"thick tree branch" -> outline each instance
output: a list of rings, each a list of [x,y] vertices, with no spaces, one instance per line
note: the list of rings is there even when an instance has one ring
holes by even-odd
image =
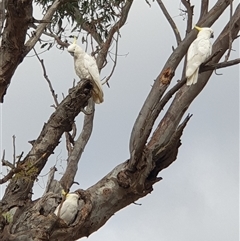
[[[199,74],[199,80],[197,84],[190,87],[185,85],[179,90],[167,112],[159,124],[152,136],[147,146],[152,149],[156,149],[154,147],[163,145],[169,141],[176,128],[181,120],[182,117],[188,108],[191,103],[202,90],[206,84],[211,75],[213,71],[209,71]],[[229,37],[229,31],[231,31],[231,35],[233,39],[236,37],[240,29],[240,4],[239,4],[233,16],[232,21],[232,29],[230,29],[230,24],[228,23],[219,36],[215,42],[213,46],[213,52],[217,52],[219,49],[223,49],[218,54],[208,65],[217,65],[218,61],[220,60],[224,53],[228,49]],[[171,117],[174,116],[174,118]]]
[[[45,165],[50,155],[54,153],[52,152],[59,143],[59,140],[64,132],[70,131],[75,118],[80,112],[82,108],[86,106],[91,95],[91,89],[92,87],[89,81],[83,79],[75,88],[70,89],[69,93],[63,101],[59,105],[56,110],[51,116],[48,121],[43,127],[42,131],[37,139],[33,144],[32,148],[22,162],[18,165],[22,172],[17,176],[11,180],[7,188],[4,196],[1,203],[5,203],[5,200],[11,200],[7,205],[16,205],[22,201],[24,202],[31,197],[30,193],[36,177],[37,177]]]
[[[74,142],[74,146],[72,151],[67,160],[67,167],[65,172],[60,181],[61,184],[64,189],[65,190],[69,190],[73,183],[74,183],[74,179],[78,169],[78,163],[85,148],[86,144],[87,144],[92,132],[94,115],[95,106],[92,100],[89,100],[89,102],[86,110],[92,114],[88,115],[85,115],[84,120],[82,131],[80,135],[77,140],[77,141]]]
[[[189,46],[197,34],[198,31],[192,30],[173,52],[167,61],[162,71],[155,81],[153,86],[137,118],[133,127],[130,139],[130,164],[131,168],[137,163],[152,129],[152,127],[161,110],[162,109],[157,108],[161,98],[166,90],[171,80],[174,75],[175,70],[186,53]],[[219,0],[213,7],[205,16],[198,25],[203,26],[211,26],[219,17],[229,4],[229,2],[223,0]]]
[[[8,87],[10,83],[12,77],[17,67],[22,61],[23,59],[35,45],[38,40],[51,20],[54,14],[57,9],[65,0],[55,0],[52,5],[48,9],[40,24],[37,27],[35,32],[32,37],[28,40],[24,46],[25,39],[28,27],[32,23],[33,19],[32,14],[32,0],[22,0],[20,1],[8,0],[6,8],[7,12],[6,27],[4,28],[2,40],[2,48],[0,48],[0,54],[2,57],[3,61],[0,62],[0,102],[3,102],[3,98],[6,93]]]
[[[0,102],[3,102],[3,99],[12,77],[17,67],[22,61],[24,57],[22,53],[23,53],[24,44],[28,27],[28,25],[32,18],[32,0],[22,0],[20,1],[8,0],[5,5],[7,13],[6,16],[6,23],[2,34],[2,38],[0,52],[1,59],[0,64]]]
[[[174,33],[177,43],[178,46],[181,41],[181,37],[177,27],[175,23],[172,18],[168,12],[166,8],[161,0],[157,0],[158,3],[161,9],[169,23]]]
[[[208,11],[209,1],[210,0],[202,0],[201,3],[201,8],[199,20],[205,16],[203,15],[206,15]]]
[[[128,167],[128,161],[121,164],[114,168],[113,170],[94,185],[85,191],[80,190],[81,196],[85,196],[84,201],[80,206],[80,210],[86,210],[86,214],[89,218],[85,218],[84,222],[81,222],[81,214],[77,216],[80,221],[74,221],[80,225],[76,226],[72,226],[67,229],[70,229],[68,239],[75,240],[85,236],[87,237],[104,225],[109,218],[115,213],[125,207],[150,193],[153,189],[152,185],[163,178],[156,177],[159,171],[171,164],[176,158],[179,146],[181,145],[180,140],[183,130],[191,116],[187,116],[181,125],[177,129],[170,143],[164,148],[160,149],[152,156],[150,152],[146,148],[135,172],[129,172]],[[52,241],[57,241],[64,235],[65,229],[58,229],[53,231],[51,238]],[[89,204],[89,209],[84,209],[87,203]]]

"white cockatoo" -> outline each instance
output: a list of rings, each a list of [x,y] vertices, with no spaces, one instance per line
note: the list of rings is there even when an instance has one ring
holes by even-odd
[[[78,211],[78,207],[79,195],[76,193],[68,193],[67,195],[66,193],[66,198],[63,203],[58,205],[54,212],[55,215],[60,217],[67,225],[71,224],[74,220]],[[60,208],[60,212],[59,210]]]
[[[75,38],[73,43],[72,44],[68,46],[68,52],[74,56],[74,65],[76,73],[80,79],[87,79],[91,80],[92,86],[93,84],[92,97],[94,102],[98,104],[103,102],[103,94],[102,85],[100,79],[99,71],[97,65],[97,64],[94,58],[86,53],[80,46],[76,44],[76,38]]]
[[[209,38],[213,38],[213,31],[211,28],[205,27],[201,28],[196,26],[195,27],[199,32],[196,39],[193,41],[188,50],[187,55],[186,73],[187,81],[186,85],[191,85],[197,83],[198,77],[199,68],[202,63],[205,62],[212,52],[212,45]]]

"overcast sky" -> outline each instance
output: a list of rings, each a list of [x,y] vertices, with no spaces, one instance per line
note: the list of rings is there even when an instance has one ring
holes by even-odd
[[[149,240],[154,241],[239,241],[239,65],[225,69],[218,70],[222,75],[213,75],[207,86],[190,107],[188,113],[194,114],[184,132],[180,149],[177,160],[168,168],[159,174],[164,179],[155,185],[153,193],[138,201],[139,205],[133,204],[118,212],[98,231],[89,237],[89,241],[109,240],[114,241],[130,241],[134,240],[143,241]],[[142,0],[138,0],[133,4],[127,23],[121,31],[119,50],[120,55],[115,73],[110,82],[111,89],[104,86],[105,101],[102,105],[97,105],[93,133],[80,162],[76,181],[80,182],[80,188],[85,189],[94,184],[117,165],[129,158],[129,138],[133,124],[154,80],[160,72],[166,60],[172,51],[172,46],[176,46],[174,35],[156,2],[153,3],[151,8]],[[41,67],[32,51],[17,70],[13,78],[1,109],[1,152],[5,148],[7,160],[12,160],[12,135],[16,136],[17,155],[23,151],[26,155],[31,147],[28,141],[37,138],[43,126],[53,111],[51,107],[53,100],[43,75]],[[66,51],[52,50],[39,56],[45,60],[48,75],[61,101],[63,93],[67,94],[75,75],[72,58]],[[64,137],[61,144],[55,151],[55,155],[51,156],[48,163],[34,189],[35,197],[39,197],[43,193],[46,182],[46,175],[50,167],[56,164],[58,170],[57,177],[61,175],[67,157],[64,144]],[[176,1],[175,5],[170,2],[166,5],[183,35],[185,31],[186,20],[179,15],[180,1]],[[220,20],[213,27],[216,37],[228,19],[229,8]],[[239,58],[239,42],[234,44],[231,59]],[[195,24],[200,10],[197,1],[191,1],[195,6]],[[102,72],[101,77],[109,74],[112,68],[108,67]],[[180,67],[174,78],[173,82],[180,78],[181,71]],[[79,132],[82,125],[82,118],[78,117],[77,122]],[[76,184],[71,190],[79,188]],[[1,187],[2,195],[5,187]],[[210,1],[212,5],[216,1]]]

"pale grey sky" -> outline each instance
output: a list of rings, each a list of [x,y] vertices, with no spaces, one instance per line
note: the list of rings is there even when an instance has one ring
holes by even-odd
[[[130,241],[134,240],[169,241],[235,241],[239,240],[239,65],[225,69],[218,70],[222,75],[213,75],[209,83],[188,110],[193,116],[184,132],[178,158],[170,167],[159,174],[164,178],[161,182],[155,185],[152,194],[138,201],[139,205],[132,204],[114,215],[102,228],[88,238],[89,241],[109,240],[114,241]],[[129,158],[128,145],[132,126],[155,78],[157,77],[176,43],[173,33],[156,3],[152,3],[152,8],[148,7],[144,0],[139,0],[134,3],[126,25],[122,28],[119,49],[119,55],[129,54],[118,59],[118,65],[110,83],[111,88],[104,87],[105,100],[103,104],[96,106],[95,124],[91,138],[86,148],[79,165],[79,169],[76,179],[84,189],[92,185],[105,175],[118,164]],[[28,141],[37,138],[43,125],[48,119],[53,110],[50,106],[53,101],[46,82],[43,77],[41,67],[36,57],[28,57],[18,68],[13,78],[4,103],[1,107],[2,138],[1,145],[1,152],[5,148],[7,157],[10,161],[12,157],[12,134],[17,136],[17,154],[24,150],[25,154],[31,149]],[[61,93],[66,93],[71,86],[73,78],[77,78],[73,68],[73,59],[66,51],[62,52],[55,49],[41,55],[45,59],[48,75],[61,100]],[[61,174],[67,155],[62,137],[62,143],[55,151],[55,155],[50,157],[49,162],[42,175],[46,174],[51,166],[57,163],[58,178]],[[179,0],[174,4],[169,2],[167,6],[183,35],[186,22],[179,15]],[[216,37],[229,16],[228,9],[225,15],[213,27]],[[41,177],[34,190],[36,196],[41,195],[44,190],[45,182],[45,177]],[[235,50],[232,54],[232,59],[239,57],[239,42],[233,45]],[[191,1],[195,5],[195,22],[199,11],[198,1]],[[100,76],[105,77],[111,70],[109,66]],[[81,130],[82,120],[81,116],[77,121],[78,129]],[[173,82],[180,78],[180,67],[174,78]],[[80,187],[73,186],[73,190]],[[4,186],[0,191],[4,192]]]

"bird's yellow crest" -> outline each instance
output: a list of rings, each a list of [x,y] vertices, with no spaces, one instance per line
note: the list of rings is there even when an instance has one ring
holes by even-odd
[[[74,39],[73,44],[76,44],[77,40],[76,36],[74,36]]]
[[[194,28],[198,30],[199,31],[201,31],[203,29],[195,25]]]
[[[63,188],[61,192],[63,196],[66,196],[68,194],[63,190]]]

